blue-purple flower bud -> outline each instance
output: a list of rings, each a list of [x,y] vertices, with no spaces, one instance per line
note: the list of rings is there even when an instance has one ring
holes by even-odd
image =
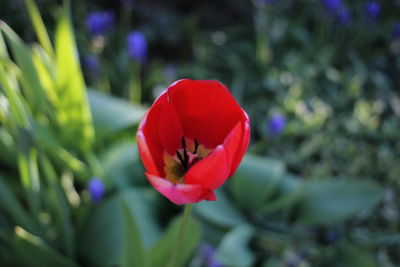
[[[102,11],[100,12],[93,12],[89,14],[86,18],[86,25],[90,33],[94,36],[107,34],[112,27],[113,27],[115,18],[114,12],[110,11]]]
[[[92,201],[96,203],[100,202],[104,195],[105,191],[105,187],[102,180],[96,177],[93,178],[88,181],[88,190],[91,197]]]
[[[147,55],[147,42],[145,36],[139,31],[133,31],[128,35],[127,40],[127,51],[130,58],[135,61],[139,63],[143,63],[146,61]]]

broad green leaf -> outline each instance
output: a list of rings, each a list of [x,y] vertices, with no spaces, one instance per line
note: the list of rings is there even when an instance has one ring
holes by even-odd
[[[124,199],[120,200],[122,206],[123,216],[123,222],[124,220],[123,226],[124,232],[123,236],[124,244],[123,242],[121,265],[122,267],[141,266],[145,266],[145,260],[144,249],[141,240],[140,233],[131,210],[127,203]]]
[[[330,224],[342,221],[356,214],[373,207],[381,198],[383,194],[383,189],[377,184],[371,181],[361,180],[352,180],[346,179],[332,178],[321,180],[311,180],[304,185],[304,192],[299,204],[300,204],[298,213],[300,222],[312,224]]]
[[[369,267],[378,267],[374,259],[374,255],[373,250],[347,243],[345,243],[340,245],[339,252],[336,256],[337,260],[336,264],[337,266],[348,267],[358,266]]]
[[[226,266],[241,267],[252,266],[255,256],[250,249],[249,246],[250,239],[252,238],[254,231],[252,227],[248,225],[244,224],[242,225],[238,225],[225,235],[218,247],[215,257]]]
[[[40,188],[40,181],[39,177],[37,161],[38,153],[36,149],[32,148],[28,148],[28,151],[24,151],[20,152],[17,156],[18,168],[20,175],[22,185],[26,195],[26,199],[27,203],[31,210],[32,215],[37,217],[41,209]]]
[[[264,204],[258,211],[262,214],[267,215],[289,208],[293,207],[295,203],[299,201],[303,194],[303,187],[300,178],[290,174],[284,174],[279,179],[279,184],[276,189],[276,195]]]
[[[10,112],[13,120],[8,120],[15,124],[11,126],[13,126],[15,132],[17,127],[29,127],[29,121],[30,115],[28,110],[26,109],[23,98],[18,89],[18,86],[13,79],[13,74],[10,72],[6,72],[6,71],[2,64],[0,64],[0,84],[9,102],[10,108]]]
[[[143,246],[147,249],[154,245],[160,237],[161,230],[155,219],[155,215],[157,211],[156,202],[158,200],[158,196],[156,192],[152,189],[146,188],[140,189],[138,186],[134,189],[126,190],[121,193],[121,198],[127,203],[131,211],[131,213],[135,215],[135,221],[140,231],[141,235],[141,239],[143,243]]]
[[[75,267],[80,266],[74,262],[61,254],[55,250],[38,237],[31,234],[27,232],[21,227],[16,227],[15,230],[14,243],[14,247],[17,254],[26,266],[38,267],[36,266],[47,266],[70,267]]]
[[[35,46],[31,49],[33,49],[33,61],[38,74],[39,79],[46,94],[51,104],[55,107],[58,105],[58,97],[55,90],[56,82],[56,67],[55,63],[40,46]],[[49,114],[50,116],[54,114]]]
[[[139,229],[141,239],[145,248],[152,246],[158,238],[160,231],[154,217],[154,204],[142,191],[138,191],[134,189],[129,189],[118,195],[103,201],[97,206],[89,218],[82,232],[80,247],[80,251],[83,258],[93,266],[106,266],[119,265],[122,257],[124,235],[123,226],[123,210],[120,202],[122,198],[130,210],[136,225]]]
[[[94,131],[86,93],[86,89],[78,58],[78,53],[70,17],[70,9],[67,3],[61,13],[57,24],[55,36],[55,45],[57,68],[57,73],[56,77],[57,83],[56,89],[58,98],[57,109],[57,117],[61,130],[61,134],[63,138],[64,142],[81,151],[85,152],[89,151],[94,141]]]
[[[165,233],[158,242],[153,249],[149,250],[147,257],[149,261],[148,267],[153,267],[166,266],[170,260],[170,258],[173,252],[174,245],[177,239],[179,230],[181,225],[182,216],[176,216],[169,225]],[[198,245],[201,235],[200,227],[199,223],[195,220],[190,218],[187,223],[181,242],[181,247],[177,254],[174,267],[186,266],[189,259],[194,250]]]
[[[65,195],[59,182],[60,179],[57,176],[56,172],[51,163],[49,159],[45,155],[41,155],[40,161],[44,176],[47,182],[47,189],[46,189],[49,205],[52,208],[54,216],[53,217],[58,227],[62,241],[64,245],[64,248],[68,256],[73,257],[75,253],[74,243],[75,243],[74,229],[71,223],[70,212],[67,200]]]
[[[11,134],[7,130],[2,127],[0,127],[0,151],[2,151],[2,153],[0,153],[0,156],[2,163],[7,164],[14,167],[16,166],[16,148],[15,141]]]
[[[138,163],[138,152],[136,143],[129,141],[122,141],[115,144],[111,146],[104,152],[100,156],[100,162],[104,169],[106,173],[105,174],[106,182],[114,185],[122,189],[133,182],[134,182],[141,178],[140,176],[134,176],[134,169]]]
[[[5,181],[4,177],[0,176],[0,206],[4,210],[11,216],[15,223],[34,233],[38,233],[38,229],[36,224],[28,214],[23,208],[19,202],[17,198],[13,192],[9,187]]]
[[[48,106],[46,97],[38,76],[38,74],[34,65],[31,51],[24,43],[18,35],[7,25],[3,22],[0,26],[6,37],[9,45],[12,51],[15,58],[16,63],[21,71],[21,75],[18,76],[21,82],[24,95],[27,100],[30,104],[33,113],[34,112],[39,110],[44,111]]]
[[[145,113],[145,109],[137,105],[134,105],[125,100],[116,98],[94,90],[89,90],[88,95],[96,133],[96,137],[100,140],[105,137],[138,123]]]
[[[285,168],[283,163],[277,160],[260,157],[252,155],[246,155],[233,178],[231,181],[230,186],[232,192],[238,204],[245,208],[252,210],[256,210],[266,202],[271,196],[281,181]]]
[[[238,224],[245,222],[244,218],[236,208],[232,201],[233,200],[228,199],[224,192],[221,189],[216,191],[217,201],[213,202],[204,201],[194,205],[194,212],[201,217],[206,220],[216,225],[223,227],[227,227],[227,228],[236,226]]]
[[[55,133],[52,132],[48,124],[45,124],[32,120],[32,124],[34,137],[37,143],[41,145],[52,157],[57,160],[57,163],[68,166],[72,170],[76,172],[81,175],[87,173],[87,168],[84,162],[83,162],[68,151],[64,148],[62,146]]]
[[[48,54],[48,55],[52,56],[54,53],[54,51],[44,24],[39,12],[38,8],[34,1],[35,0],[25,0],[25,4],[28,11],[38,39],[41,46],[45,49]]]

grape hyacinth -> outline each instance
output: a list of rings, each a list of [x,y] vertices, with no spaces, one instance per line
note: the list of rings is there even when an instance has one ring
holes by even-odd
[[[370,2],[366,2],[364,6],[364,11],[367,18],[371,20],[374,20],[378,18],[381,10],[381,8],[380,4],[376,1],[368,1]]]
[[[115,17],[114,12],[110,11],[102,11],[100,12],[93,12],[89,14],[86,18],[86,25],[90,33],[94,36],[103,35],[107,34],[114,24]]]
[[[338,11],[342,6],[342,1],[340,0],[321,0],[322,4],[324,7],[329,13],[336,14]]]
[[[88,70],[91,74],[96,74],[98,71],[100,64],[100,63],[97,56],[92,54],[93,55],[88,55],[85,60],[85,65]]]
[[[286,121],[285,117],[281,114],[274,114],[270,119],[268,122],[268,126],[269,132],[272,136],[275,136],[281,133],[284,129],[286,125]]]
[[[393,33],[393,37],[395,41],[400,41],[400,22],[397,22],[394,27]]]
[[[200,254],[201,257],[205,267],[222,267],[223,265],[216,259],[215,258],[215,249],[214,247],[206,243],[201,245],[199,250]]]
[[[88,182],[88,190],[91,198],[93,202],[97,203],[100,202],[103,197],[105,191],[105,187],[101,179],[94,177]]]
[[[336,16],[336,20],[340,23],[339,24],[343,26],[348,26],[351,22],[351,14],[349,10],[345,7],[343,7],[337,12]]]
[[[130,58],[136,62],[141,63],[141,64],[145,62],[147,57],[147,42],[145,36],[139,31],[133,31],[128,35],[127,40],[127,51]]]

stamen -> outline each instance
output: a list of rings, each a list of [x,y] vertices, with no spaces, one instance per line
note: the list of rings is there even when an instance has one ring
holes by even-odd
[[[182,136],[182,140],[183,154],[185,164],[186,166],[189,162],[189,158],[186,150],[186,145],[184,136]]]
[[[181,140],[182,144],[182,148],[185,150],[186,149],[186,145],[184,136],[183,135]]]
[[[197,140],[195,139],[194,143],[195,141],[195,147],[193,153],[194,154],[198,153],[197,152],[198,147],[199,145]]]
[[[186,170],[186,165],[184,160],[181,154],[177,151],[176,150],[176,154],[181,163],[185,170]]]

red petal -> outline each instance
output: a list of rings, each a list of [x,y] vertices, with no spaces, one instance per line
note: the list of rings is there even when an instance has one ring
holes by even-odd
[[[148,111],[145,115],[140,124],[137,135],[138,142],[139,148],[139,153],[145,168],[149,173],[162,176],[164,173],[163,167],[164,163],[163,156],[163,146],[159,139],[158,130],[159,123],[162,109],[160,104],[155,103]],[[154,166],[157,170],[155,172]]]
[[[204,200],[215,200],[215,194],[211,191],[199,185],[177,184],[173,184],[167,180],[151,174],[145,173],[146,176],[155,189],[166,197],[175,204],[180,205],[190,203],[195,203]]]
[[[226,87],[220,83],[215,81],[194,81],[186,79],[177,82],[170,86],[167,91],[167,95],[176,108],[177,113],[179,117],[186,137],[197,140],[208,148],[215,148],[217,145],[222,144],[228,133],[230,132],[237,122],[244,119],[241,109]]]
[[[228,156],[230,169],[229,172],[230,174],[233,164],[233,163],[236,158],[238,153],[241,149],[243,136],[243,123],[239,121],[228,135],[224,142],[224,146]]]
[[[139,152],[140,157],[145,168],[147,172],[158,175],[160,175],[160,174],[156,165],[153,159],[150,151],[145,139],[145,137],[142,131],[140,129],[137,133],[137,140]]]
[[[231,176],[234,174],[238,167],[248,147],[250,139],[250,122],[249,118],[247,114],[243,109],[242,111],[246,119],[243,124],[242,129],[243,127],[243,133],[241,142],[239,146],[239,148],[232,162],[231,172],[229,176]]]
[[[160,120],[159,128],[158,128],[160,140],[162,144],[165,149],[170,155],[174,155],[177,149],[180,148],[180,144],[182,136],[184,136],[182,128],[181,123],[178,116],[174,106],[169,100],[168,95],[164,95],[158,99],[161,101],[162,110]]]
[[[198,162],[193,166],[188,171],[185,176],[185,183],[187,184],[200,185],[211,190],[214,190],[223,184],[226,180],[230,172],[229,158],[227,153],[223,145],[218,145],[211,154]]]

